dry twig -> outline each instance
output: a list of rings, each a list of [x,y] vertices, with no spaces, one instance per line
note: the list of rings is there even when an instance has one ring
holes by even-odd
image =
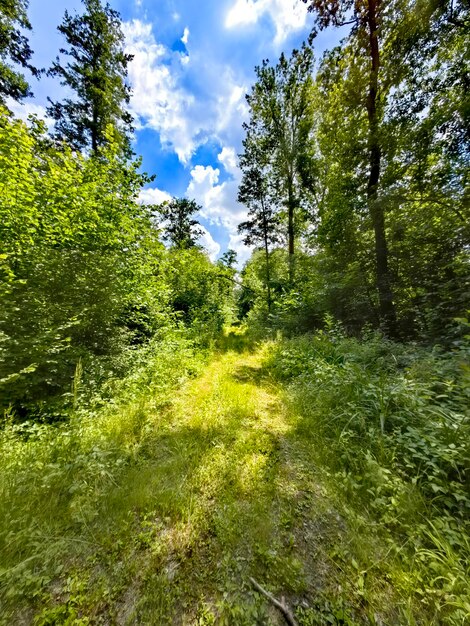
[[[267,591],[254,579],[250,577],[250,581],[255,588],[271,602],[274,606],[280,610],[284,617],[287,623],[291,626],[297,626],[297,623],[292,613],[282,597],[281,601],[277,600],[274,596]]]

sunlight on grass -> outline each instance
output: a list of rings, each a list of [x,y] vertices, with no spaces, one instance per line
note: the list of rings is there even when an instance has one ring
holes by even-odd
[[[198,378],[188,380],[178,392],[163,400],[159,392],[141,394],[119,406],[105,408],[100,415],[73,417],[70,427],[50,431],[39,426],[27,438],[12,437],[6,446],[8,471],[0,477],[3,497],[0,507],[2,523],[2,594],[9,607],[1,624],[20,623],[25,614],[28,622],[41,626],[52,624],[92,624],[105,616],[109,623],[128,624],[246,625],[279,624],[280,616],[248,583],[252,576],[276,594],[289,597],[301,626],[332,623],[401,623],[397,610],[397,592],[406,595],[410,579],[400,572],[399,554],[380,538],[376,525],[343,501],[336,478],[324,464],[325,444],[302,416],[310,396],[300,395],[297,403],[287,402],[265,363],[267,346],[256,352],[226,351],[213,359]],[[402,603],[401,616],[415,614]],[[397,590],[388,582],[393,575]]]

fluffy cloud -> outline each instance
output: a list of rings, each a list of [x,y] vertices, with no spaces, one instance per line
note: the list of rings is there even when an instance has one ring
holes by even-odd
[[[181,39],[181,40],[185,45],[188,43],[189,39],[190,32],[188,27],[185,27],[183,35]]]
[[[213,60],[200,57],[191,58],[188,54],[173,51],[156,41],[150,24],[137,19],[123,24],[127,51],[134,56],[128,71],[133,93],[131,100],[131,110],[137,121],[137,126],[151,128],[158,132],[163,146],[174,151],[183,164],[187,164],[197,148],[209,140],[225,144],[240,141],[242,121],[246,118],[248,111],[244,96],[247,89],[244,84],[239,84],[230,68],[217,66]],[[184,86],[188,80],[196,82],[200,94],[196,97]],[[189,28],[185,27],[181,41],[187,43],[189,39]]]
[[[218,65],[213,59],[198,53],[193,56],[172,50],[156,41],[151,24],[136,19],[124,25],[128,53],[135,55],[129,67],[129,77],[134,93],[131,102],[131,110],[141,127],[150,128],[158,132],[162,145],[176,153],[183,164],[188,164],[198,147],[208,141],[224,146],[217,157],[221,167],[197,165],[191,169],[191,178],[186,194],[202,205],[201,217],[207,220],[210,225],[226,230],[232,247],[244,261],[249,253],[243,245],[237,231],[238,224],[246,218],[246,210],[236,202],[240,173],[235,146],[241,145],[242,123],[248,116],[248,109],[245,97],[247,86],[228,65]],[[157,188],[142,191],[141,202],[158,204],[169,198],[169,194]],[[211,258],[220,252],[220,246],[206,232],[201,243],[208,249]],[[186,44],[190,35],[189,28],[185,27],[181,41]],[[222,168],[231,179],[220,181]],[[188,84],[192,85],[190,93]]]
[[[230,70],[226,69],[225,70],[218,85],[223,85],[222,89],[215,101],[215,122],[216,136],[220,139],[222,144],[227,143],[241,142],[242,124],[248,117],[249,111],[245,96],[248,90],[247,86],[238,84]]]
[[[45,122],[49,130],[51,130],[54,124],[54,120],[47,116],[45,107],[31,102],[20,103],[10,98],[7,103],[8,108],[12,111],[17,118],[27,121],[30,115],[34,115]]]
[[[228,28],[232,28],[257,23],[263,15],[267,14],[271,18],[276,30],[275,44],[280,45],[291,33],[304,27],[307,19],[307,12],[305,6],[296,0],[266,0],[236,0],[226,16],[225,25]]]
[[[229,234],[229,247],[235,250],[238,255],[239,265],[248,259],[251,251],[243,245],[242,239],[237,230],[238,224],[246,219],[246,209],[236,201],[240,176],[240,172],[237,166],[236,154],[233,147],[224,147],[218,156],[218,160],[232,176],[231,180],[220,182],[220,170],[211,166],[196,165],[191,171],[191,180],[187,190],[187,196],[195,199],[203,207],[200,213],[203,218],[207,219],[210,224],[223,227]]]
[[[159,133],[162,145],[173,149],[184,164],[188,161],[195,148],[194,138],[200,130],[191,121],[191,109],[194,104],[194,97],[179,86],[179,78],[187,62],[186,55],[172,51],[155,41],[152,31],[152,26],[137,19],[123,24],[123,29],[126,39],[126,51],[135,56],[129,66],[129,79],[133,89],[133,95],[131,99],[131,111],[141,125],[152,128]]]
[[[164,191],[157,188],[146,188],[141,191],[139,195],[139,201],[143,204],[155,205],[159,205],[166,201],[171,200],[171,195]]]
[[[233,147],[223,147],[222,152],[218,155],[218,159],[222,164],[227,173],[231,174],[233,178],[238,179],[240,178],[240,171],[238,167],[238,160],[237,155]]]
[[[202,226],[200,227],[203,233],[199,239],[198,238],[198,243],[204,247],[207,251],[209,256],[212,261],[216,261],[215,260],[220,252],[221,247],[212,237],[209,231]]]

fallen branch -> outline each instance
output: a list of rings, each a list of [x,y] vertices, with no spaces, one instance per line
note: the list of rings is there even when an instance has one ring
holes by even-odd
[[[282,597],[281,601],[277,600],[274,596],[264,589],[257,581],[250,577],[250,581],[254,587],[272,603],[283,615],[287,623],[291,626],[297,626],[297,623],[292,613]]]

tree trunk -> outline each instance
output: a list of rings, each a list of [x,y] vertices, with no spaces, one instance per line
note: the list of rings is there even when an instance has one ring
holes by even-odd
[[[270,275],[269,252],[269,250],[267,240],[265,240],[265,246],[266,268],[266,275],[267,293],[267,297],[268,311],[270,314],[271,310],[272,301],[271,298]]]
[[[385,332],[394,337],[397,333],[396,322],[396,316],[388,264],[388,252],[385,227],[385,218],[383,208],[378,201],[378,187],[381,171],[381,149],[379,135],[379,123],[377,111],[378,81],[380,62],[380,55],[377,28],[377,16],[380,0],[368,0],[367,24],[369,32],[369,49],[371,64],[369,78],[369,90],[366,104],[368,116],[368,123],[369,175],[367,191],[368,208],[373,224],[375,239],[376,273],[376,281],[379,299],[380,318]]]
[[[266,276],[267,294],[267,298],[268,312],[271,313],[271,305],[272,303],[271,298],[270,275],[269,252],[269,232],[268,223],[266,217],[266,213],[264,199],[262,196],[261,200],[263,215],[264,246],[265,250],[266,266]]]
[[[291,178],[289,178],[288,185],[288,243],[289,265],[289,281],[292,286],[294,278],[294,264],[295,242],[294,244],[295,236],[294,220],[295,206],[295,201],[293,189],[293,183]]]
[[[91,134],[91,138],[92,152],[95,154],[98,148],[98,114],[96,105],[93,105],[92,120]]]

